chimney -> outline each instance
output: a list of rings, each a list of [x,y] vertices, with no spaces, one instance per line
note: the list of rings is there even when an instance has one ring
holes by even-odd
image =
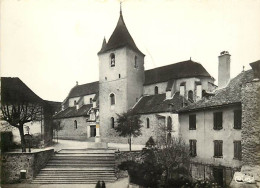
[[[230,56],[231,56],[228,51],[222,51],[220,54],[219,59],[218,76],[218,88],[222,88],[226,87],[230,79]]]
[[[252,67],[254,75],[254,79],[257,80],[259,80],[260,76],[260,60],[257,61],[252,63],[250,63],[251,68]]]

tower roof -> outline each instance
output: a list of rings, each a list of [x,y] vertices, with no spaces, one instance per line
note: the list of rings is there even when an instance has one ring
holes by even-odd
[[[122,11],[120,9],[120,14],[119,19],[117,23],[116,27],[110,38],[105,46],[102,46],[102,49],[97,53],[99,54],[104,53],[108,51],[127,46],[128,47],[133,50],[138,52],[144,55],[137,47],[126,26],[122,15]]]

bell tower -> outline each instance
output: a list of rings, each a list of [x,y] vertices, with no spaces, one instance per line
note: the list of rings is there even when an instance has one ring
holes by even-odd
[[[125,112],[132,107],[143,94],[144,72],[144,59],[145,55],[138,49],[125,24],[122,13],[121,6],[120,4],[120,15],[116,27],[113,32],[107,43],[104,38],[101,50],[98,52],[99,62],[99,98],[100,120],[100,129],[101,139],[104,141],[112,141],[116,138],[110,134],[116,125],[117,115]]]

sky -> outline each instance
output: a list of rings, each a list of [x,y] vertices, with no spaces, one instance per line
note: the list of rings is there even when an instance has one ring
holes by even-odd
[[[1,76],[10,77],[18,77],[39,96],[46,100],[63,101],[77,81],[81,84],[97,81],[99,77],[98,67],[99,63],[97,53],[101,47],[104,36],[108,40],[116,25],[119,17],[120,0],[1,0],[1,55]],[[124,0],[122,4],[122,10],[125,23],[138,48],[145,54],[145,70],[191,59],[202,64],[215,79],[217,85],[218,71],[218,57],[221,51],[228,51],[231,55],[231,77],[234,77],[242,71],[245,65],[245,70],[250,69],[249,63],[260,60],[260,0],[180,0]]]

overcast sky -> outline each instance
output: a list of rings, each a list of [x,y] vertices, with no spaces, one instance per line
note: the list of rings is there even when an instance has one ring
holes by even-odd
[[[108,40],[116,25],[119,17],[119,1],[115,0],[7,0],[1,0],[1,76],[18,77],[38,95],[42,98],[48,100],[63,101],[77,80],[81,84],[98,80],[98,60],[97,53],[101,47],[104,36]],[[240,1],[230,0],[226,1],[212,0],[191,1],[149,0],[125,0],[122,5],[124,19],[128,29],[138,47],[145,55],[145,68],[149,69],[190,59],[202,64],[217,81],[218,56],[223,49],[231,53],[231,77],[235,76],[242,71],[243,64],[246,70],[250,68],[249,63],[260,60],[260,0],[248,0]]]

